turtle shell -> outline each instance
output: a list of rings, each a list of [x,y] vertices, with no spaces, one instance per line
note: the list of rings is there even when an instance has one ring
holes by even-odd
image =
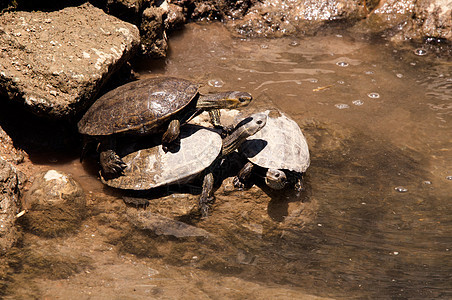
[[[148,148],[141,149],[131,152],[121,158],[127,165],[122,176],[107,180],[101,177],[102,182],[114,188],[133,190],[145,190],[165,185],[180,183],[185,183],[198,174],[210,166],[219,155],[222,148],[222,139],[220,135],[212,130],[195,125],[188,124],[181,128],[180,149],[176,152],[164,152],[161,144]]]
[[[308,146],[306,140],[297,123],[282,113],[276,112],[277,116],[273,116],[274,111],[267,111],[264,113],[268,116],[266,125],[258,132],[254,135],[248,138],[242,145],[240,150],[252,163],[265,168],[277,169],[293,171],[301,173],[306,171],[310,164],[310,158]]]
[[[171,116],[184,109],[193,99],[197,95],[199,86],[187,80],[168,77],[159,77],[155,78],[144,79],[128,83],[117,88],[105,94],[96,101],[87,111],[78,124],[79,133],[94,136],[109,135],[124,132],[136,134],[148,134],[157,131],[162,123],[169,120]]]

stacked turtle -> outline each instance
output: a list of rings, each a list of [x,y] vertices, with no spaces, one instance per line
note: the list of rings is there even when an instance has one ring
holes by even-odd
[[[92,105],[78,123],[79,132],[89,140],[96,140],[98,144],[101,180],[105,184],[114,188],[126,190],[148,190],[167,185],[188,183],[196,177],[202,177],[202,190],[199,200],[199,208],[203,216],[208,216],[209,202],[213,201],[214,171],[221,168],[225,157],[238,149],[249,161],[234,179],[234,186],[241,188],[245,186],[256,169],[265,170],[265,180],[268,186],[274,189],[280,189],[289,184],[294,184],[297,190],[301,190],[302,175],[309,166],[309,153],[307,143],[297,124],[282,113],[268,111],[251,115],[241,120],[233,129],[221,126],[219,109],[224,108],[230,109],[248,105],[252,98],[250,94],[237,91],[203,95],[199,93],[199,86],[187,80],[168,77],[158,77],[131,82],[105,94]],[[122,147],[123,151],[116,152],[116,137],[132,135],[158,137],[158,143],[130,143]],[[210,121],[215,129],[186,123],[205,110],[209,111]]]
[[[185,183],[197,175],[204,175],[203,186],[199,202],[199,207],[204,217],[208,214],[208,203],[213,197],[213,171],[219,164],[221,158],[237,149],[248,137],[256,133],[265,125],[267,116],[263,114],[255,114],[245,119],[223,138],[217,132],[207,128],[185,125],[189,120],[205,110],[210,110],[212,124],[216,127],[222,127],[219,120],[219,108],[235,108],[248,105],[252,98],[250,94],[236,91],[202,95],[198,92],[199,86],[187,80],[168,77],[160,77],[131,82],[105,94],[92,105],[78,123],[79,132],[86,137],[98,141],[100,154],[101,178],[104,183],[115,188],[134,190],[145,190],[175,183]],[[162,132],[161,143],[146,148],[129,150],[129,154],[122,157],[116,153],[116,137],[126,135],[155,135]]]
[[[250,182],[250,178],[253,173],[263,174],[266,183],[270,188],[278,190],[293,185],[298,193],[303,189],[302,181],[302,177],[310,164],[310,158],[308,146],[306,140],[297,123],[283,113],[276,110],[268,110],[263,113],[268,117],[265,127],[254,135],[249,137],[240,147],[239,151],[248,161],[238,174],[234,179],[234,185],[239,188],[243,188]]]

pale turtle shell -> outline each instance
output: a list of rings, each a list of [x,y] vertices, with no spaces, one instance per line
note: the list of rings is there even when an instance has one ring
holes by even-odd
[[[264,113],[268,116],[266,125],[258,132],[254,135],[248,138],[242,145],[240,150],[252,163],[265,168],[287,170],[302,173],[306,171],[310,164],[310,156],[307,142],[300,128],[297,123],[282,113],[278,112],[276,117],[273,117],[273,111],[265,111]]]
[[[181,128],[180,138],[180,149],[176,152],[164,152],[161,144],[150,148],[141,149],[130,153],[121,158],[127,165],[124,171],[124,175],[108,180],[101,178],[102,182],[111,187],[130,190],[146,190],[160,186],[181,183],[185,183],[200,173],[211,165],[220,154],[222,147],[222,139],[220,135],[212,130],[198,126],[189,124]]]

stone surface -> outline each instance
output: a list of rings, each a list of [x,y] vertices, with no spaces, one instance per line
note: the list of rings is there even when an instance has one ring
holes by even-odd
[[[79,227],[84,216],[86,207],[86,200],[84,192],[79,183],[74,180],[71,175],[55,170],[48,170],[37,174],[32,180],[32,184],[28,191],[24,194],[24,206],[28,211],[21,219],[22,223],[26,229],[36,234],[49,237],[58,236],[68,232],[73,232]]]
[[[112,73],[131,57],[139,43],[139,32],[135,26],[108,15],[89,4],[85,4],[78,7],[69,7],[59,11],[49,12],[27,12],[23,11],[9,12],[0,16],[0,42],[1,46],[0,67],[0,91],[13,99],[23,103],[34,113],[54,118],[65,118],[73,115],[88,104]]]
[[[16,215],[19,213],[20,206],[19,199],[20,188],[22,184],[19,173],[13,165],[0,158],[0,255],[6,252],[16,241],[18,237],[18,232],[15,226]]]
[[[416,2],[416,6],[414,10],[415,14],[415,23],[420,30],[423,37],[429,37],[442,38],[452,40],[452,0],[422,0]]]
[[[280,0],[276,1],[266,0],[256,4],[251,8],[243,19],[232,24],[235,29],[242,34],[250,36],[263,37],[278,37],[296,34],[314,34],[321,26],[333,21],[342,20],[354,21],[363,18],[365,10],[362,1],[345,1],[341,0],[327,1],[301,0]]]
[[[152,7],[145,9],[143,13],[140,27],[141,41],[141,51],[144,55],[152,57],[165,57],[168,48],[167,39],[164,20],[166,19],[167,10],[167,6],[162,7]]]
[[[178,221],[172,219],[159,214],[153,213],[149,211],[142,211],[134,209],[128,209],[127,216],[130,222],[135,226],[140,229],[148,230],[158,235],[173,236],[177,238],[190,237],[208,237],[211,235],[206,230]]]
[[[0,158],[6,161],[14,164],[18,164],[22,162],[23,162],[24,159],[26,154],[24,151],[17,149],[14,147],[13,142],[8,134],[0,127]]]

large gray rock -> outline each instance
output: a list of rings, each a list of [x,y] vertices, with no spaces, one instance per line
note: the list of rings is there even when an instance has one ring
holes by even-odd
[[[89,103],[112,73],[130,58],[139,45],[139,33],[137,27],[106,14],[101,10],[89,4],[85,4],[78,7],[70,7],[59,11],[49,12],[31,12],[19,11],[6,13],[0,16],[0,43],[1,47],[0,66],[0,92],[5,93],[11,98],[22,102],[36,114],[48,116],[54,118],[63,118],[74,115],[78,111]]]
[[[18,232],[15,226],[16,215],[19,213],[20,206],[19,201],[19,193],[22,182],[21,182],[19,173],[14,166],[7,162],[2,158],[0,158],[0,255],[4,253],[15,243],[18,237]]]

